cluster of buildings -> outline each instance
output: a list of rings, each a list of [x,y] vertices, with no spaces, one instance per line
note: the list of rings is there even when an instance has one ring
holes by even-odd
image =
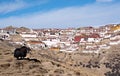
[[[9,27],[9,31],[8,28],[2,29],[0,29],[0,39],[7,40],[11,43],[19,44],[22,45],[26,45],[33,49],[38,50],[43,49],[47,49],[51,51],[56,51],[73,52],[78,51],[82,53],[98,53],[102,50],[105,49],[109,49],[111,45],[116,45],[120,44],[120,25],[118,24],[114,25],[109,25],[101,26],[97,28],[93,27],[85,27],[77,28],[59,29],[28,29],[21,27],[23,28],[17,28]]]

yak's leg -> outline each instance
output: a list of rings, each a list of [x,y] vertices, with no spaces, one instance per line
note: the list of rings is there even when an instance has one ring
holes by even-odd
[[[22,55],[20,58],[21,60],[25,58],[23,57]]]
[[[20,57],[20,61],[21,60],[24,58]]]
[[[17,60],[19,60],[19,57],[17,57]]]

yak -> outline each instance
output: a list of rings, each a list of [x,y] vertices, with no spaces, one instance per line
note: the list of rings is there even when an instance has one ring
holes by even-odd
[[[27,53],[29,53],[31,49],[25,46],[20,47],[22,48],[16,48],[14,51],[14,57],[18,59],[17,60],[21,59],[25,59],[23,58],[26,57]]]

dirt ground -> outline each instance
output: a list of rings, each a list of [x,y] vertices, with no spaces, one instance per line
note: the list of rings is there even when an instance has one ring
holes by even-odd
[[[107,68],[102,64],[106,61],[108,61],[105,59],[108,59],[112,52],[104,53],[106,54],[97,55],[81,54],[77,52],[73,53],[55,52],[56,51],[42,50],[32,50],[30,55],[29,53],[26,58],[22,60],[17,60],[17,59],[13,57],[13,53],[16,46],[13,46],[4,41],[0,41],[0,76],[105,76],[105,74],[107,72],[112,70],[108,68]],[[118,55],[118,58],[120,58],[120,55]],[[106,75],[106,76],[110,76],[108,75]],[[119,49],[120,49],[120,48],[116,48]],[[112,50],[114,50],[113,48]],[[97,68],[96,66],[97,64]]]

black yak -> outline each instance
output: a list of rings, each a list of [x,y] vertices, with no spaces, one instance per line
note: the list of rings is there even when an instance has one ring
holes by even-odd
[[[16,48],[14,51],[14,57],[18,59],[19,61],[19,59],[23,59],[25,56],[26,58],[27,52],[28,54],[31,49],[25,46],[20,47],[22,48]]]

